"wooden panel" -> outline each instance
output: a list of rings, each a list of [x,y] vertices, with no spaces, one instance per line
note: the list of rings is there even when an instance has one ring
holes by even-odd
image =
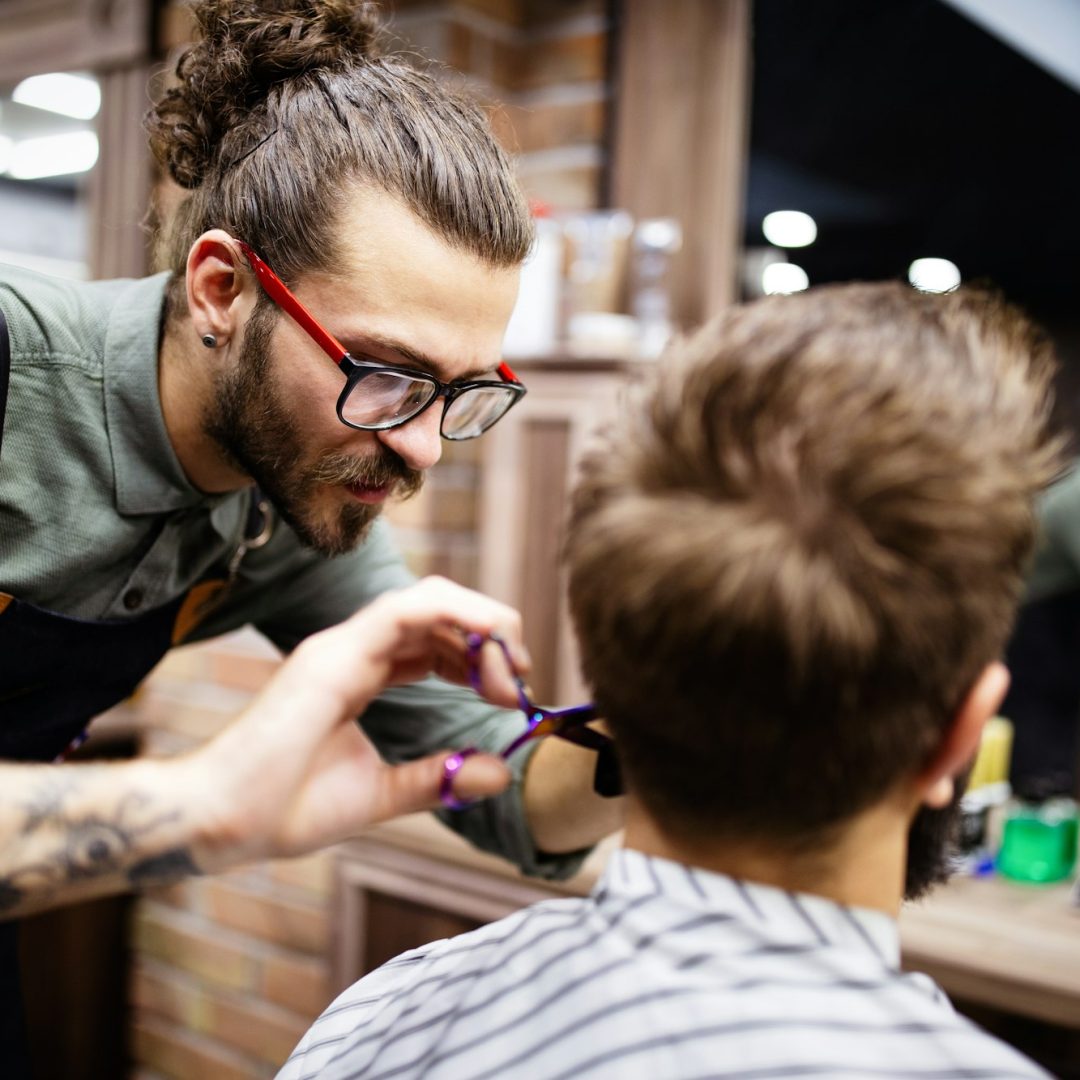
[[[90,174],[90,272],[92,278],[140,277],[148,270],[148,244],[141,223],[148,205],[151,182],[151,161],[141,121],[147,106],[148,65],[139,63],[100,75],[102,105],[98,120],[100,151],[98,163]]]
[[[371,971],[404,952],[428,943],[468,932],[478,927],[481,923],[430,906],[374,891],[368,890],[366,902],[367,923],[363,959],[363,973]]]
[[[557,567],[569,494],[577,461],[594,427],[613,411],[628,369],[590,370],[583,364],[577,369],[546,370],[542,361],[517,364],[530,393],[507,419],[484,438],[479,537],[479,589],[518,608],[523,614],[526,641],[535,660],[531,680],[539,700],[557,705],[582,700],[586,693],[578,668],[577,652],[565,599],[564,576]]]
[[[742,208],[748,137],[750,0],[681,0],[673,6],[649,0],[622,0],[617,45],[616,109],[610,204],[630,211],[636,218],[662,216],[678,218],[683,227],[684,247],[674,266],[673,300],[677,323],[686,328],[708,319],[736,298],[737,263],[742,243]]]
[[[403,951],[501,918],[524,906],[560,894],[549,885],[516,880],[507,864],[501,864],[502,873],[441,859],[368,836],[343,846],[336,865],[334,914],[332,918],[331,975],[335,992],[339,992],[372,968]]]
[[[27,76],[49,71],[100,70],[146,58],[150,50],[151,0],[0,0],[0,70],[5,81],[13,83]]]
[[[525,476],[529,478],[527,498],[524,502],[526,556],[522,568],[522,615],[528,630],[528,643],[534,666],[530,680],[535,696],[542,701],[557,701],[559,639],[563,629],[561,622],[561,578],[559,563],[567,496],[568,452],[570,425],[566,418],[541,418],[524,424],[525,456]]]

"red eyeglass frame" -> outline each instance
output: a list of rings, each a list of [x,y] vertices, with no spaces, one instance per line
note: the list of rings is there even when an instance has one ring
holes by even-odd
[[[330,332],[323,327],[269,266],[245,241],[237,239],[237,243],[260,283],[272,300],[296,321],[301,327],[338,366],[346,375],[350,374],[352,366],[359,363]],[[504,360],[496,369],[501,381],[524,388],[524,384]],[[395,365],[383,365],[392,369]]]

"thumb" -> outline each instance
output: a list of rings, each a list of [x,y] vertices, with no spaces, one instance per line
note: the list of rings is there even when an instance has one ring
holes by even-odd
[[[439,795],[444,763],[450,755],[443,753],[426,757],[416,761],[386,768],[381,779],[375,821],[383,821],[400,815],[441,807]],[[501,793],[508,787],[512,779],[512,773],[500,757],[488,754],[476,754],[466,760],[454,779],[454,791],[459,799],[481,799]]]

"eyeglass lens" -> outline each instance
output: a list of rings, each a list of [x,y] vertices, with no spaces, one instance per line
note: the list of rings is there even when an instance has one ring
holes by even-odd
[[[438,388],[431,382],[388,371],[380,371],[366,375],[355,383],[342,406],[342,417],[350,423],[365,427],[380,427],[403,421],[422,410],[438,392]]]
[[[395,372],[374,372],[355,381],[341,408],[342,418],[349,423],[366,428],[383,428],[404,422],[424,409],[438,393],[438,388],[434,383]],[[515,391],[508,387],[493,386],[468,388],[459,392],[445,411],[442,422],[442,433],[446,438],[462,440],[478,436],[495,423],[510,407],[516,399]]]

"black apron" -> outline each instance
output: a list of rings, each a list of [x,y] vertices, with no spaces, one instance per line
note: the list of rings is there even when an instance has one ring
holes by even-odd
[[[40,609],[0,590],[0,759],[45,762],[60,760],[68,749],[79,743],[90,719],[128,697],[174,643],[178,644],[218,600],[244,552],[265,542],[270,532],[266,504],[253,492],[243,543],[230,561],[228,572],[200,582],[187,593],[141,616],[122,620],[88,621]],[[0,1056],[4,1076],[28,1075],[16,951],[17,923],[8,919],[0,924]],[[0,449],[10,369],[10,347],[6,321],[0,310]]]

